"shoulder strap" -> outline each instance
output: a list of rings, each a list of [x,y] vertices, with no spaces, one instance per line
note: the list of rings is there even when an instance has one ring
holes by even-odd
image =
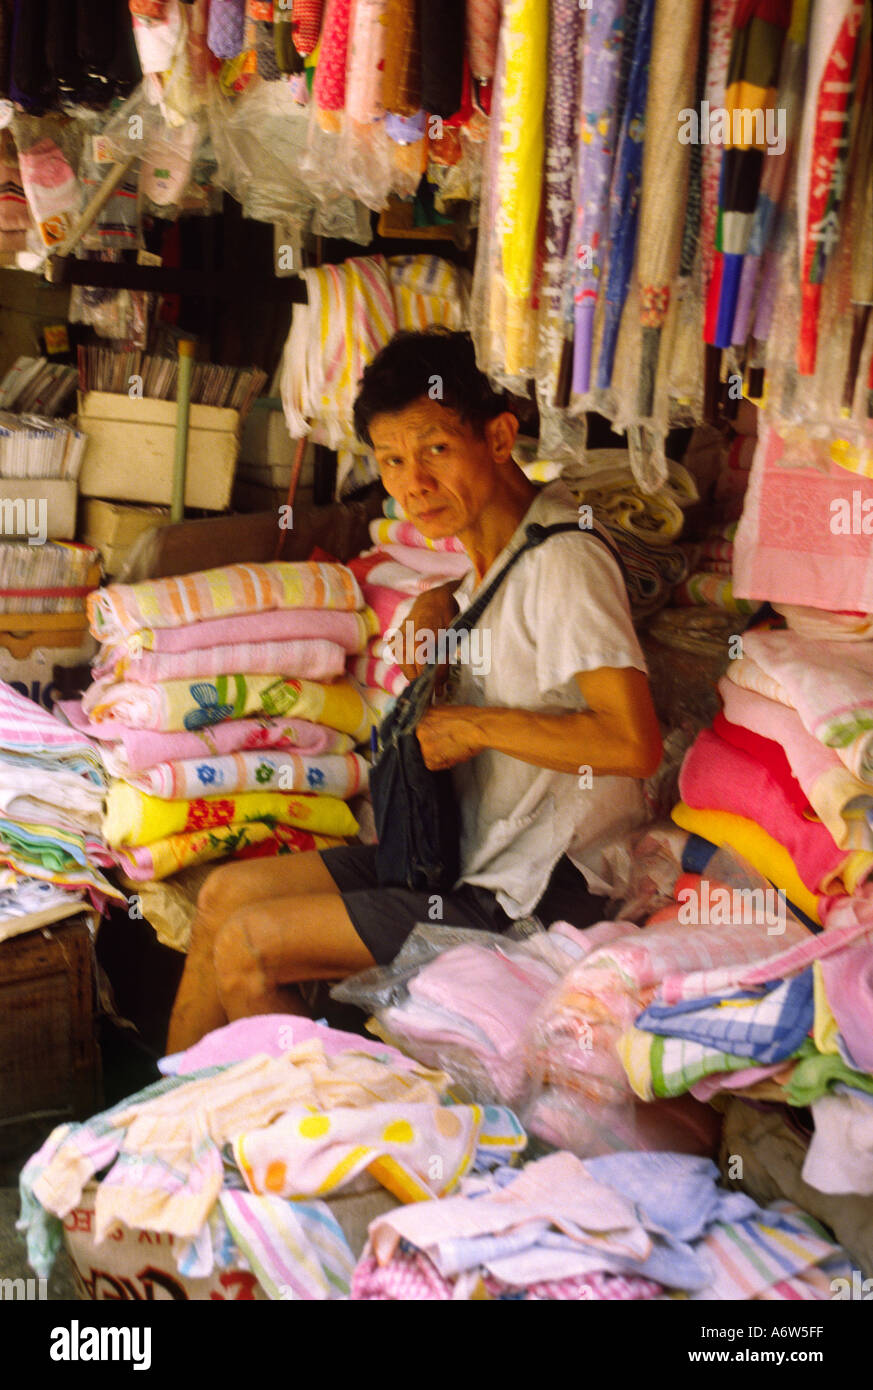
[[[514,565],[525,553],[541,544],[555,534],[566,533],[587,534],[602,543],[610,552],[624,575],[624,568],[620,554],[606,532],[598,526],[583,528],[574,522],[558,523],[547,526],[534,522],[526,526],[526,541],[511,557],[487,587],[470,605],[466,611],[455,619],[450,626],[458,630],[469,630],[473,628],[498,589]]]

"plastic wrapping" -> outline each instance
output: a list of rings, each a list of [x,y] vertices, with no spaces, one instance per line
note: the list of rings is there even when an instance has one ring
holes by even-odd
[[[45,248],[55,247],[66,239],[74,223],[82,200],[82,189],[78,178],[82,133],[78,123],[65,117],[51,115],[41,117],[17,114],[11,124],[19,159],[22,184],[30,212]]]
[[[390,966],[374,968],[333,987],[332,998],[373,1012],[370,1029],[420,1062],[450,1072],[454,1095],[482,1103],[521,1103],[530,1088],[525,1051],[526,1031],[534,1010],[583,950],[582,933],[564,923],[547,933],[536,927],[522,938],[467,929],[418,924]]]

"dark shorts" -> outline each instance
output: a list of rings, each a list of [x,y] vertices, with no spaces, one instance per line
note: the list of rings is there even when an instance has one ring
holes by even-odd
[[[513,923],[489,890],[465,883],[455,891],[441,894],[443,908],[438,919],[433,917],[433,895],[400,887],[379,885],[376,869],[376,850],[374,846],[348,845],[321,851],[322,859],[337,886],[355,930],[378,964],[388,964],[394,958],[417,923],[437,919],[441,925],[478,929],[499,933],[508,929]],[[547,926],[555,920],[565,920],[582,929],[602,919],[607,899],[590,893],[584,875],[563,855],[533,913]]]

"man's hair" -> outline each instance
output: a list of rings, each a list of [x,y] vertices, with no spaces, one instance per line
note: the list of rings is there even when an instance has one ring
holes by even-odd
[[[365,369],[354,405],[354,424],[358,438],[372,448],[370,425],[376,415],[397,413],[423,397],[433,399],[445,408],[452,410],[481,437],[486,423],[507,409],[506,395],[494,391],[486,375],[478,369],[470,334],[433,326],[421,331],[399,331]]]

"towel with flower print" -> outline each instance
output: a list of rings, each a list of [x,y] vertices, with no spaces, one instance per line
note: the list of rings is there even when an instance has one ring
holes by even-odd
[[[354,835],[359,827],[346,802],[336,797],[317,793],[249,792],[219,796],[169,800],[151,796],[120,780],[113,784],[107,796],[103,830],[104,839],[113,849],[148,845],[170,836],[227,825],[259,821],[267,824],[296,826],[314,833],[341,837]]]
[[[266,790],[289,792],[314,792],[347,799],[367,789],[368,767],[363,758],[354,753],[326,755],[312,757],[280,751],[239,751],[230,755],[163,762],[127,779],[131,785],[151,795],[162,798],[187,799],[209,794]]]

